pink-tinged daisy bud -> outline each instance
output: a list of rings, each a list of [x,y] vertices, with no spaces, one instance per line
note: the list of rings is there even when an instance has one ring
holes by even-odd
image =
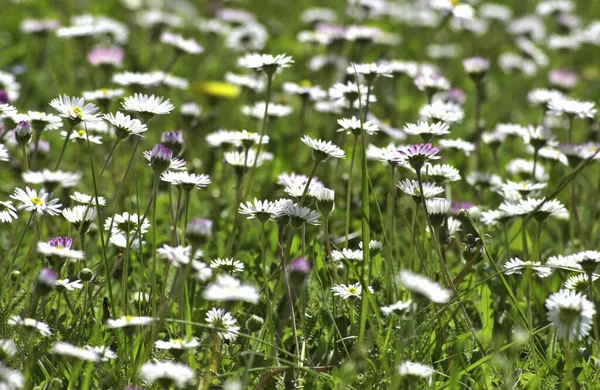
[[[576,86],[578,82],[578,78],[577,74],[569,70],[565,69],[554,69],[549,72],[549,79],[550,85],[565,93],[571,90]]]
[[[58,278],[57,273],[47,268],[43,268],[40,273],[35,283],[34,288],[34,294],[42,296],[49,294],[55,286],[56,282]]]
[[[452,103],[460,105],[464,104],[467,98],[466,94],[461,90],[456,88],[454,88],[447,91],[446,92],[443,97],[444,102],[448,103]]]
[[[463,66],[466,73],[476,82],[481,82],[484,78],[490,68],[490,64],[489,60],[482,57],[471,57],[463,60]]]
[[[163,132],[161,135],[161,143],[172,150],[175,156],[181,155],[180,154],[183,149],[183,130],[176,130],[175,131]]]
[[[426,161],[435,160],[442,158],[436,154],[439,152],[439,148],[433,146],[429,143],[425,144],[415,144],[398,150],[399,156],[394,160],[400,163],[400,165],[404,164],[408,164],[419,173]]]
[[[161,144],[155,144],[153,148],[150,153],[150,166],[155,173],[161,173],[168,169],[170,165],[171,160],[173,157],[173,151],[167,147]]]
[[[124,54],[123,50],[117,47],[99,47],[90,51],[87,55],[87,60],[90,65],[94,66],[111,67],[120,67],[122,64],[124,58]]]
[[[289,270],[290,274],[299,274],[305,276],[309,274],[312,268],[311,262],[305,257],[301,256],[291,261],[289,265]]]
[[[0,90],[0,104],[6,104],[10,102],[9,99],[8,93],[4,90]]]
[[[55,238],[50,238],[47,243],[52,246],[55,247],[70,249],[72,247],[73,239],[68,237],[53,237]]]
[[[30,123],[27,121],[20,121],[17,125],[15,129],[15,137],[18,143],[22,145],[28,143],[31,138],[31,135],[32,131]]]
[[[185,235],[186,239],[194,246],[199,246],[203,244],[206,238],[211,237],[212,231],[213,221],[209,219],[203,218],[192,218],[189,222],[186,228]]]

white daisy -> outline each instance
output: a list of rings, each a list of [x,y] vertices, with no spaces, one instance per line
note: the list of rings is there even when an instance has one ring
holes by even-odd
[[[421,169],[421,174],[430,179],[436,182],[443,182],[447,181],[452,182],[461,180],[461,176],[459,171],[454,167],[450,165],[446,164],[432,164],[426,163]]]
[[[85,361],[94,362],[100,362],[100,356],[94,351],[87,349],[78,347],[67,342],[57,341],[52,347],[51,352],[52,354],[70,357]]]
[[[122,139],[127,138],[130,134],[142,136],[140,135],[148,130],[146,125],[140,122],[140,120],[131,118],[131,116],[123,114],[122,112],[117,112],[115,116],[111,113],[104,115],[104,119],[111,123],[115,128],[117,138]]]
[[[155,341],[155,348],[163,350],[179,350],[196,349],[201,344],[197,338],[193,338],[188,340],[180,339],[171,339],[167,341],[159,340]]]
[[[35,330],[43,336],[50,336],[53,334],[49,325],[31,318],[22,318],[16,315],[9,318],[7,322],[8,325],[17,325],[22,326],[29,329]]]
[[[432,281],[424,276],[416,274],[406,270],[401,270],[397,280],[400,285],[411,292],[423,297],[435,303],[445,303],[449,301],[451,297],[451,292],[443,288],[437,283]]]
[[[238,59],[237,64],[240,66],[259,71],[264,70],[268,74],[272,74],[279,69],[290,67],[294,62],[291,56],[288,56],[284,54],[280,54],[275,56],[267,54],[249,53],[243,57]]]
[[[146,73],[134,72],[130,72],[126,71],[126,72],[117,73],[112,76],[112,81],[117,84],[123,86],[127,86],[138,85],[146,88],[159,86],[164,80],[166,76],[163,72],[159,71],[154,71]]]
[[[70,198],[74,201],[81,204],[86,204],[84,205],[90,204],[95,207],[96,201],[96,197],[75,191],[73,195],[70,195]],[[104,197],[98,196],[98,202],[100,206],[104,206],[106,204],[106,200]]]
[[[37,247],[37,251],[45,256],[56,256],[64,258],[70,258],[80,260],[84,258],[84,253],[85,252],[71,249],[72,243],[72,239],[64,237],[56,237],[51,239],[46,242],[38,242]]]
[[[141,216],[135,213],[129,214],[127,211],[122,214],[115,214],[114,221],[112,217],[108,217],[105,221],[104,229],[108,231],[112,225],[112,234],[120,233],[124,235],[128,234],[131,236],[137,233],[138,227],[142,235],[147,232],[150,225],[149,221],[145,219],[140,223]]]
[[[556,330],[558,338],[565,339],[569,342],[573,340],[580,340],[588,335],[591,328],[596,311],[593,303],[584,296],[571,290],[561,290],[556,293],[550,295],[545,302],[547,310],[547,318]]]
[[[266,102],[260,101],[251,106],[246,105],[242,106],[241,111],[243,114],[254,118],[262,120],[265,114]],[[292,107],[290,106],[272,103],[270,103],[268,107],[267,116],[275,118],[279,118],[287,116],[293,111]]]
[[[58,279],[56,282],[56,287],[59,292],[63,289],[67,291],[73,291],[76,289],[82,289],[83,285],[80,280],[72,281],[68,279]]]
[[[283,207],[278,210],[277,217],[284,215],[290,217],[291,222],[293,226],[299,227],[304,224],[319,225],[320,223],[319,219],[321,215],[320,213],[307,207],[301,206],[291,203],[287,203],[287,207]]]
[[[405,179],[404,181],[400,181],[397,183],[397,187],[406,194],[421,199],[421,193],[419,183],[415,180]],[[432,183],[422,183],[423,189],[423,195],[426,199],[428,198],[432,198],[444,192],[444,188]]]
[[[161,180],[169,183],[175,186],[179,186],[186,191],[190,191],[194,188],[200,190],[208,186],[211,182],[210,177],[204,174],[196,174],[190,173],[186,171],[166,171],[161,174]]]
[[[235,340],[237,337],[240,329],[235,318],[231,314],[222,309],[218,308],[211,308],[206,314],[206,322],[210,325],[215,328],[217,334],[223,339],[231,341]]]
[[[160,42],[170,45],[174,47],[178,50],[185,53],[192,54],[198,54],[202,53],[204,49],[193,39],[184,39],[181,35],[168,32],[163,32],[160,37]]]
[[[102,139],[100,136],[92,135],[88,134],[84,129],[79,129],[69,133],[65,131],[61,131],[61,138],[65,139],[70,136],[70,142],[78,142],[85,143],[89,140],[90,143],[95,144],[102,144]]]
[[[334,261],[340,261],[344,259],[349,260],[358,261],[362,261],[364,258],[363,250],[361,249],[357,250],[353,250],[348,248],[342,248],[342,250],[332,250],[331,254]]]
[[[351,118],[346,118],[338,119],[337,123],[342,127],[337,130],[339,132],[344,132],[344,131],[348,134],[360,135],[362,128],[367,134],[372,135],[377,133],[380,129],[376,125],[369,121],[363,122],[361,127],[361,121],[354,116]]]
[[[439,144],[442,149],[456,149],[463,152],[466,156],[470,156],[475,150],[475,145],[472,143],[459,138],[455,139],[440,139]]]
[[[155,362],[146,362],[140,367],[139,376],[149,385],[156,383],[161,383],[165,385],[165,388],[169,388],[173,385],[178,388],[185,388],[193,383],[195,375],[193,371],[185,364],[166,361],[159,361]]]
[[[111,329],[125,328],[139,326],[143,326],[151,324],[153,321],[153,317],[137,316],[123,316],[117,319],[106,319],[106,326]]]
[[[422,138],[423,142],[430,142],[433,136],[441,136],[450,133],[448,124],[442,122],[438,122],[431,124],[424,122],[420,121],[415,124],[413,123],[408,123],[403,129],[404,132],[411,135],[418,135]]]
[[[410,313],[414,309],[413,301],[409,299],[410,300],[404,301],[399,301],[394,304],[388,306],[384,306],[380,308],[383,315],[388,316],[391,314],[403,315],[402,314]]]
[[[233,84],[246,89],[251,90],[255,92],[261,92],[265,89],[265,84],[264,80],[253,76],[245,75],[240,75],[229,72],[225,73],[225,81],[228,83]],[[286,90],[285,87],[287,83],[284,83],[284,90]]]
[[[253,202],[247,201],[246,204],[240,203],[238,210],[239,214],[247,215],[247,219],[252,219],[257,218],[260,222],[264,222],[270,218],[274,217],[279,211],[277,206],[274,202],[266,200],[262,201],[255,198]]]
[[[34,130],[39,131],[47,131],[59,129],[64,125],[60,117],[56,115],[37,111],[28,111],[26,115],[27,119],[31,124]]]
[[[22,172],[23,181],[30,184],[42,184],[49,188],[53,188],[58,185],[63,188],[67,188],[72,187],[78,184],[82,174],[78,172],[70,173],[72,172],[56,171],[52,171],[45,169],[42,171],[37,172],[31,171]]]
[[[313,157],[317,160],[322,161],[326,161],[330,157],[338,158],[342,159],[345,158],[345,152],[340,148],[335,145],[330,141],[316,140],[306,135],[301,138],[302,142],[308,146],[313,149]]]
[[[351,297],[361,299],[362,293],[362,286],[360,282],[350,285],[340,284],[336,284],[330,289],[334,296],[338,296],[345,300]],[[368,290],[372,293],[375,293],[371,286],[368,286]]]
[[[95,105],[90,103],[86,104],[84,98],[74,97],[70,97],[66,95],[62,95],[54,99],[49,103],[54,109],[58,111],[60,116],[64,118],[72,125],[82,122],[91,123],[96,122],[100,120],[97,113],[98,109]]]
[[[409,362],[411,361],[405,361],[400,364],[398,368],[398,372],[400,376],[410,381],[417,381],[423,379],[428,379],[431,383],[431,379],[434,372],[433,367],[419,363]]]
[[[578,117],[582,119],[590,118],[594,118],[597,111],[593,102],[581,101],[565,97],[555,98],[548,103],[548,114],[551,115],[558,116],[564,114],[571,117]]]
[[[12,206],[12,201],[0,201],[0,223],[11,223],[13,220],[18,219],[17,211],[13,205]]]
[[[149,116],[156,115],[162,115],[169,114],[175,107],[170,103],[169,99],[164,100],[164,98],[159,96],[140,94],[137,93],[132,96],[126,97],[122,104],[124,110],[132,112],[137,112],[143,115]]]
[[[83,347],[87,350],[93,352],[99,356],[100,361],[105,362],[110,360],[114,360],[118,357],[116,353],[112,351],[109,347],[105,346],[93,346],[87,345]]]
[[[16,207],[20,210],[34,211],[42,215],[46,213],[51,216],[59,214],[61,206],[58,199],[48,200],[49,196],[45,189],[41,189],[39,192],[34,189],[27,187],[25,191],[19,188],[15,188],[14,194],[9,197],[22,203]]]
[[[446,123],[450,124],[462,121],[464,117],[464,111],[459,105],[452,103],[447,103],[440,101],[434,101],[434,103],[423,106],[419,111],[419,116],[425,120],[446,122]]]
[[[238,280],[226,274],[217,275],[217,278],[215,282],[207,286],[203,293],[203,298],[207,300],[234,301],[243,301],[251,303],[258,303],[260,297],[256,288],[252,286],[243,284]]]

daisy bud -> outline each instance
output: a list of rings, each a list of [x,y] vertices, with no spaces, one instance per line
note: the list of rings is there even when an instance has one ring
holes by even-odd
[[[434,198],[430,199],[426,199],[427,210],[430,216],[431,221],[434,225],[441,226],[450,208],[451,202],[444,198]]]
[[[4,90],[0,90],[0,104],[5,104],[9,103],[8,93]]]
[[[154,172],[158,174],[163,172],[169,168],[171,160],[173,156],[173,151],[167,147],[161,144],[155,144],[153,148],[150,153],[150,165]]]
[[[487,59],[480,57],[471,57],[463,60],[463,66],[467,74],[476,82],[481,82],[487,73],[490,67],[490,63]]]
[[[10,277],[11,281],[15,282],[19,279],[20,275],[20,271],[16,270],[14,271],[12,271]]]
[[[203,244],[205,239],[211,236],[213,223],[212,220],[204,218],[194,218],[190,220],[186,228],[185,235],[186,239],[194,246],[199,246]]]
[[[47,268],[43,268],[40,273],[35,283],[34,288],[34,293],[38,295],[43,296],[49,294],[55,286],[57,279],[57,274],[53,271]]]
[[[20,121],[17,125],[15,129],[15,136],[18,143],[22,145],[28,143],[31,138],[31,133],[32,131],[30,123],[27,121]]]
[[[90,282],[94,277],[94,275],[91,269],[87,268],[84,268],[80,271],[79,276],[80,280],[84,281],[85,282]]]
[[[322,187],[314,190],[312,196],[316,198],[317,202],[317,208],[323,215],[327,215],[333,211],[334,207],[334,199],[335,193],[333,190],[326,188]]]
[[[174,130],[176,131],[163,132],[161,136],[161,143],[173,151],[173,155],[179,156],[183,148],[183,130]]]
[[[301,256],[291,261],[289,266],[289,270],[290,274],[297,274],[305,276],[309,274],[310,272],[312,267],[310,261],[304,257]]]
[[[246,323],[246,325],[247,329],[251,332],[255,332],[259,331],[263,328],[264,324],[264,320],[262,317],[252,314],[248,319]]]

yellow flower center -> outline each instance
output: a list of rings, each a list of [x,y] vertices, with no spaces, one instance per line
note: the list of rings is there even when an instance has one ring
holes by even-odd
[[[32,204],[38,206],[42,206],[44,205],[44,201],[41,198],[37,197],[31,197],[30,200]]]
[[[83,113],[82,109],[76,106],[75,105],[72,109],[76,116],[81,119],[83,115]]]
[[[391,124],[391,120],[387,119],[383,119],[385,120],[381,120],[380,122],[385,125],[390,126]]]
[[[109,91],[107,88],[104,88],[100,89],[100,90],[103,95],[107,95]]]
[[[85,130],[81,129],[77,131],[78,135],[81,137],[85,136],[86,134]]]
[[[299,85],[302,87],[307,88],[311,87],[312,85],[310,81],[308,80],[304,80],[302,81],[301,81]]]
[[[179,339],[173,339],[172,342],[174,344],[183,344],[183,340],[178,338]]]
[[[357,294],[357,289],[355,287],[352,287],[348,288],[347,292],[350,294],[354,295]]]
[[[126,315],[128,316],[125,316],[125,321],[127,322],[131,322],[135,317],[130,315]]]
[[[450,0],[450,1],[454,7],[458,6],[460,4],[460,0]]]

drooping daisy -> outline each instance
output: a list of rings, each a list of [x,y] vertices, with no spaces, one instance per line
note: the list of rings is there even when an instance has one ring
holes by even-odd
[[[66,342],[58,341],[54,343],[54,344],[51,350],[52,354],[70,357],[81,360],[95,363],[100,361],[100,356],[94,351],[87,349],[78,347]]]
[[[179,52],[183,53],[194,54],[198,54],[202,53],[204,49],[193,39],[186,39],[182,36],[178,34],[174,34],[169,32],[163,32],[160,37],[160,42],[170,45],[176,48]]]
[[[41,189],[39,192],[26,186],[25,192],[19,188],[15,188],[14,194],[9,197],[22,203],[17,206],[18,210],[34,211],[41,215],[46,214],[53,216],[59,214],[62,206],[57,199],[48,200],[49,196],[45,189]]]
[[[193,370],[184,364],[166,361],[157,361],[155,362],[145,362],[140,368],[139,375],[148,385],[152,385],[155,383],[161,383],[167,388],[174,386],[178,388],[185,388],[193,383],[195,376]]]
[[[223,339],[231,341],[235,340],[237,337],[240,329],[235,318],[231,314],[222,309],[218,308],[211,308],[206,314],[206,322],[210,325],[215,328],[217,334]]]
[[[140,94],[137,93],[132,96],[126,97],[122,103],[122,106],[124,110],[137,113],[148,119],[155,115],[165,115],[170,113],[175,107],[170,103],[169,99],[164,100],[164,98],[160,96]]]
[[[360,135],[362,129],[368,134],[371,135],[378,133],[379,129],[376,125],[369,121],[363,122],[361,127],[361,121],[354,116],[351,118],[346,118],[338,119],[337,123],[342,127],[336,131],[341,132],[345,131],[348,134],[352,134],[356,136]]]
[[[13,220],[18,219],[17,211],[13,205],[12,206],[12,201],[0,201],[0,223],[11,223]]]
[[[117,112],[115,116],[111,113],[103,115],[103,118],[109,122],[115,127],[116,135],[118,139],[125,139],[131,134],[140,136],[148,130],[146,125],[140,122],[140,120],[131,118],[131,116],[123,114],[122,112]]]
[[[432,281],[424,276],[416,274],[406,270],[401,270],[397,280],[400,285],[409,291],[435,303],[445,303],[449,301],[451,297],[451,292],[443,288],[437,283]]]
[[[335,285],[330,289],[334,296],[340,297],[345,300],[351,297],[361,299],[362,293],[362,286],[360,282],[358,282],[350,285],[340,284]],[[368,286],[369,293],[374,293],[373,287]]]
[[[59,115],[67,120],[72,125],[74,125],[82,122],[91,123],[99,121],[100,119],[97,113],[98,109],[95,105],[90,103],[86,104],[84,98],[74,97],[70,97],[66,95],[62,95],[54,99],[49,103],[55,110],[59,112]]]
[[[450,133],[448,124],[442,122],[438,122],[431,124],[424,122],[420,121],[415,124],[413,123],[408,123],[403,129],[405,133],[412,135],[419,135],[424,142],[430,142],[434,136],[439,136],[444,135]]]
[[[338,158],[342,159],[345,158],[345,151],[335,145],[330,141],[317,140],[312,138],[305,134],[301,139],[302,142],[308,146],[313,149],[313,159],[320,161],[326,161],[329,157]]]
[[[545,302],[547,310],[547,318],[551,323],[552,327],[556,329],[558,338],[565,339],[569,342],[573,340],[580,340],[588,335],[591,328],[594,316],[596,312],[594,304],[584,296],[571,290],[563,289],[549,296]]]
[[[238,66],[244,67],[258,71],[263,71],[268,74],[271,75],[280,69],[290,67],[294,62],[291,56],[288,56],[284,54],[280,54],[275,56],[267,54],[249,53],[237,60]]]
[[[252,286],[243,284],[238,280],[226,274],[217,275],[216,281],[208,286],[203,293],[203,298],[207,300],[234,301],[242,301],[252,303],[258,303],[259,299],[258,290]]]
[[[410,299],[406,301],[399,301],[393,304],[388,306],[384,306],[380,308],[383,315],[388,316],[392,314],[401,315],[411,312],[414,308],[413,302]]]
[[[50,239],[46,242],[38,242],[37,247],[37,251],[45,256],[55,256],[65,258],[70,258],[80,260],[84,258],[84,251],[72,250],[73,239],[66,237],[55,237]]]
[[[49,336],[53,334],[49,325],[43,322],[41,322],[31,318],[22,318],[16,315],[9,318],[7,322],[8,325],[18,325],[30,330],[35,330],[43,336]]]
[[[161,180],[169,183],[175,186],[179,186],[185,191],[190,191],[195,188],[199,190],[207,187],[211,183],[210,176],[203,174],[196,174],[190,173],[186,171],[166,171],[161,174]]]
[[[116,319],[107,319],[106,324],[107,327],[113,329],[126,328],[140,326],[145,326],[150,324],[154,321],[152,317],[138,316],[123,316]]]

